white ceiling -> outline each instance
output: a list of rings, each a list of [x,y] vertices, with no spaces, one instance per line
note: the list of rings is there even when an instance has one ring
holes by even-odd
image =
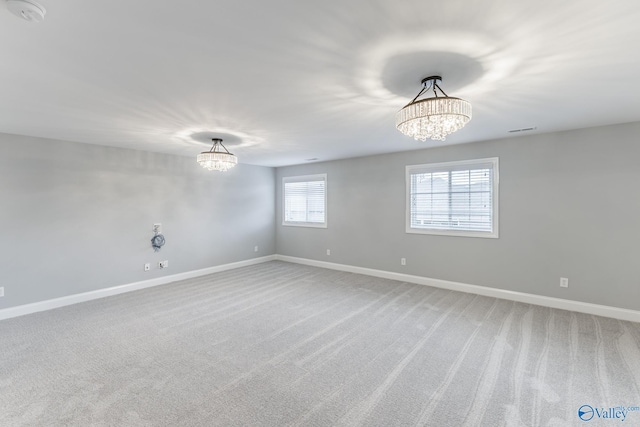
[[[437,146],[443,143],[416,141],[399,133],[394,126],[394,114],[420,90],[420,79],[433,74],[443,75],[442,88],[451,96],[463,97],[473,104],[473,120],[461,131],[448,137],[446,143],[464,143],[511,136],[509,130],[535,126],[540,133],[640,120],[640,0],[492,0],[328,0],[316,1],[294,0],[171,0],[38,0],[47,10],[45,21],[38,24],[20,20],[3,6],[0,12],[0,132],[42,137],[192,156],[210,148],[210,137],[219,136],[242,163],[276,166],[304,163],[309,159],[327,160]]]

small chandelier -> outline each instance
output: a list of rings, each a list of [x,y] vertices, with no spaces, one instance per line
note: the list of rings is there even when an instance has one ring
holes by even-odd
[[[223,140],[219,138],[212,138],[213,144],[211,150],[200,153],[197,157],[197,162],[204,168],[210,170],[226,171],[236,165],[238,161],[237,157],[228,151],[222,143]],[[224,152],[220,150],[224,148]]]
[[[470,121],[472,114],[471,104],[463,99],[448,96],[440,87],[437,82],[443,79],[439,76],[431,76],[422,80],[422,89],[411,102],[396,113],[396,127],[404,134],[418,140],[424,141],[428,139],[444,141],[446,136],[461,129]],[[431,88],[433,88],[434,97],[415,101]],[[439,98],[436,88],[444,95]]]

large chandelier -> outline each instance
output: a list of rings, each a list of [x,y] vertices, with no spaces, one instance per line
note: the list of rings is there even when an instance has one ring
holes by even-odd
[[[448,96],[440,87],[437,82],[443,79],[439,76],[431,76],[422,80],[422,89],[411,102],[396,113],[396,127],[404,134],[412,137],[417,140],[425,141],[427,139],[444,141],[446,136],[461,129],[470,121],[472,114],[471,104],[463,99]],[[433,87],[434,97],[416,100],[427,91]],[[443,96],[438,96],[436,88],[441,92]]]
[[[197,161],[203,168],[210,170],[226,171],[236,165],[238,161],[236,156],[229,152],[222,143],[223,140],[219,138],[212,138],[213,144],[212,148],[208,151],[198,154]],[[220,150],[224,148],[224,152]]]

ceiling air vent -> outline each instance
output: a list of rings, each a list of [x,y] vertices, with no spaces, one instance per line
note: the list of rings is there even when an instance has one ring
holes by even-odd
[[[532,131],[538,128],[536,127],[527,127],[529,128],[513,129],[508,131],[508,133],[516,133]]]

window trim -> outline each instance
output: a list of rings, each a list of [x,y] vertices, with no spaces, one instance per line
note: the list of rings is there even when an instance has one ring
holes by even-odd
[[[407,165],[405,175],[405,185],[406,189],[405,194],[405,232],[411,234],[422,234],[448,236],[489,238],[499,238],[499,157],[493,157],[491,158],[475,159],[415,165]],[[450,230],[419,228],[411,228],[411,174],[418,171],[431,172],[461,170],[466,170],[470,167],[483,165],[481,164],[492,164],[492,231]]]
[[[320,174],[297,176],[282,177],[282,225],[285,226],[299,227],[320,228],[327,228],[328,220],[328,212],[327,208],[328,202],[328,186],[327,174]],[[314,181],[324,181],[324,223],[306,222],[296,222],[286,221],[285,217],[286,207],[286,199],[285,184],[295,182],[311,182]]]

